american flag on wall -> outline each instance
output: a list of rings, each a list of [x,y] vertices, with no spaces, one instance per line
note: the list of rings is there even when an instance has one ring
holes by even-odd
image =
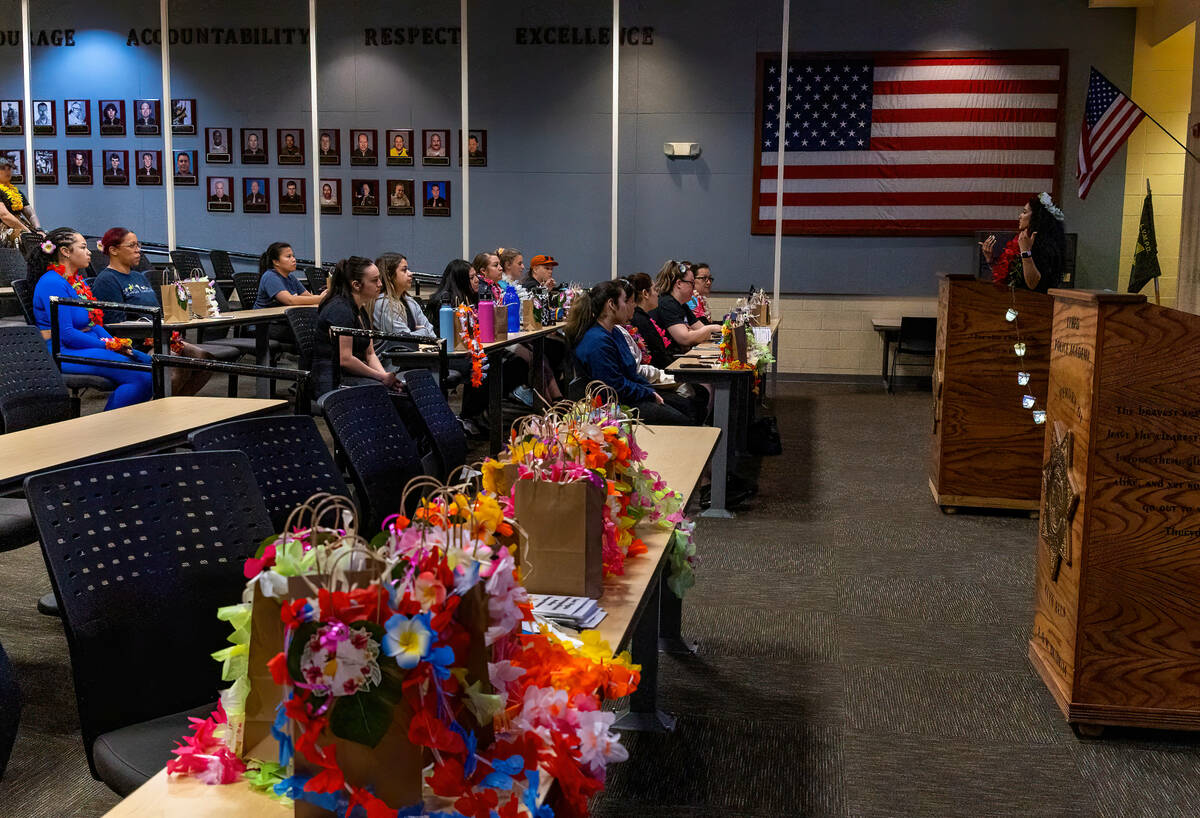
[[[796,54],[789,56],[784,146],[783,233],[790,235],[949,235],[1012,227],[1023,204],[1034,194],[1047,190],[1056,200],[1065,95],[1066,50],[1014,52],[953,52],[820,55]],[[781,72],[780,55],[759,54],[752,234],[775,233]]]

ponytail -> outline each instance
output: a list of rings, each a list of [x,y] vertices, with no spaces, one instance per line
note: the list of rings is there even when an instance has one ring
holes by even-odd
[[[328,277],[327,288],[319,304],[320,308],[337,296],[344,296],[352,300],[354,294],[352,283],[361,281],[364,277],[366,269],[374,264],[372,260],[364,257],[356,256],[351,256],[337,262]]]
[[[59,264],[59,251],[72,245],[78,232],[74,228],[60,227],[49,232],[42,241],[31,245],[27,259],[28,281],[31,287],[35,285],[40,277],[53,265]],[[52,250],[47,253],[43,246],[48,243],[53,244]]]
[[[283,250],[291,247],[291,245],[285,242],[273,242],[260,257],[259,262],[259,271],[260,275],[268,270],[273,268],[275,262],[280,259]]]
[[[564,333],[570,347],[575,347],[603,312],[605,304],[609,301],[619,302],[620,296],[624,289],[616,280],[603,281],[574,299],[564,327]]]

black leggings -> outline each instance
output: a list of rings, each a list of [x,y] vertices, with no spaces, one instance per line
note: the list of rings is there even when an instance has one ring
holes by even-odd
[[[659,404],[652,399],[635,404],[633,408],[637,409],[639,418],[647,424],[677,426],[684,426],[695,425],[694,421],[678,409],[668,403],[664,394],[664,404]]]

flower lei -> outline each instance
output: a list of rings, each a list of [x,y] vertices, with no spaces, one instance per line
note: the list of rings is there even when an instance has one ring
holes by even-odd
[[[999,258],[991,266],[993,283],[1004,287],[1015,276],[1020,275],[1021,260],[1018,236],[1014,236],[1005,246]]]
[[[652,364],[652,357],[645,340],[635,326],[631,324],[624,325],[626,329],[634,339],[638,347],[641,354],[640,364]]]
[[[93,293],[82,275],[77,272],[68,274],[64,265],[51,265],[47,268],[56,272],[68,282],[81,300],[95,301]],[[96,308],[88,310],[88,316],[90,323],[88,329],[94,326],[103,326],[104,316],[103,310]]]
[[[756,369],[756,364],[742,362],[737,359],[734,347],[732,322],[727,318],[722,325],[721,338],[719,345],[719,362],[722,368],[733,370],[741,370]]]
[[[652,325],[659,335],[662,340],[664,349],[670,349],[670,340],[669,340],[666,332],[660,327],[655,319],[651,317],[650,320]]]
[[[471,385],[478,388],[482,385],[486,359],[480,338],[480,327],[474,312],[470,306],[463,304],[456,309],[459,319],[459,336],[470,353],[471,361]]]
[[[0,189],[11,202],[14,209],[19,211],[24,209],[24,201],[22,196],[16,187],[11,184],[0,184]]]

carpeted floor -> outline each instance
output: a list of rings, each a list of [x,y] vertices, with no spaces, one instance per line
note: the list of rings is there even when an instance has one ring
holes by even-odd
[[[886,395],[874,386],[791,385],[776,406],[786,455],[761,462],[760,495],[733,521],[701,520],[699,580],[685,602],[685,631],[702,645],[695,657],[661,657],[661,703],[680,718],[674,734],[625,734],[631,760],[611,768],[607,793],[594,800],[594,815],[676,818],[810,816],[1192,816],[1200,814],[1200,736],[1114,730],[1098,741],[1080,741],[1069,729],[1025,657],[1030,616],[1035,523],[1024,517],[984,515],[943,516],[929,497],[926,474],[930,397],[926,391]],[[34,611],[34,601],[49,586],[36,547],[0,555],[0,639],[14,660],[26,699],[20,736],[0,791],[0,814],[31,818],[100,815],[118,799],[89,777],[80,741],[62,628]]]

